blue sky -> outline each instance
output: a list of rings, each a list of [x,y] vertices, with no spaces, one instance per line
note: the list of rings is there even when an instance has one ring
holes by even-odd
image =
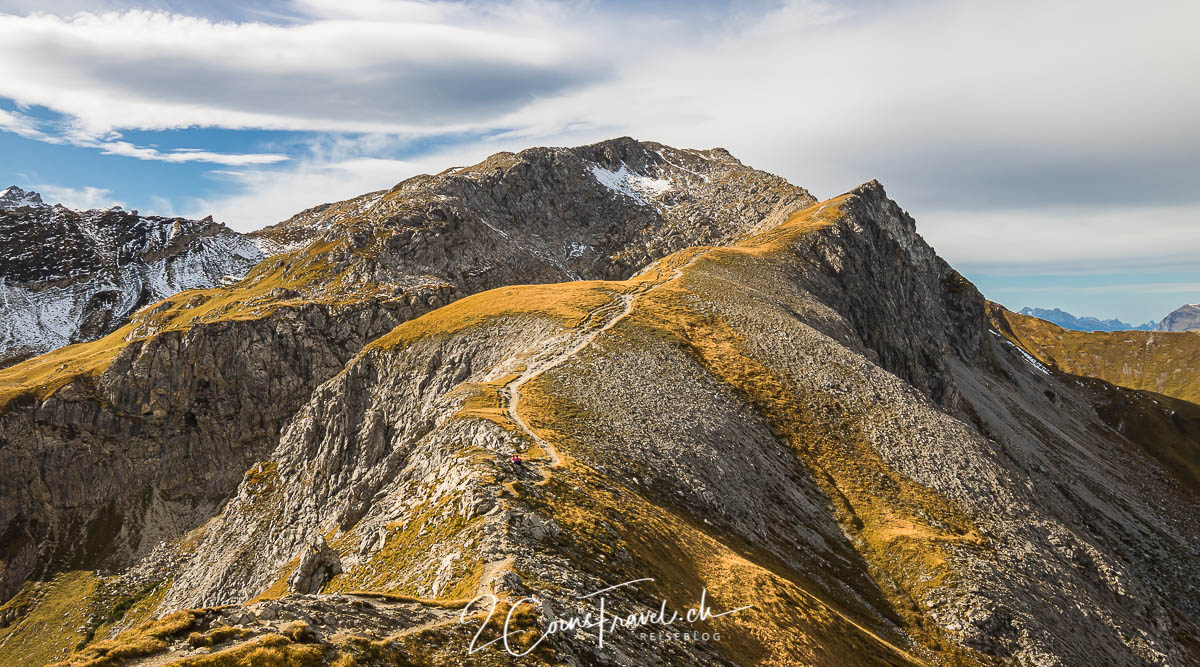
[[[258,229],[312,205],[390,186],[408,176],[477,161],[494,152],[538,145],[573,145],[623,135],[689,147],[724,146],[748,164],[774,172],[827,198],[875,177],[914,215],[925,238],[990,297],[1014,308],[1032,305],[1141,323],[1200,297],[1200,138],[1193,127],[1200,110],[1200,43],[1190,32],[1200,16],[1196,2],[1037,2],[985,3],[940,1],[778,2],[422,2],[363,0],[95,2],[0,0],[0,184],[37,189],[48,199],[77,207],[120,205],[150,213],[196,217],[210,214],[240,230]]]

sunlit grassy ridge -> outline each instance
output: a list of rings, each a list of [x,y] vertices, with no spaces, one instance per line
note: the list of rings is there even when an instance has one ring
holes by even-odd
[[[484,323],[491,319],[504,316],[536,315],[553,318],[567,326],[576,326],[594,309],[609,301],[617,286],[604,281],[577,281],[572,283],[502,287],[465,298],[401,324],[369,345],[367,349],[390,349],[400,347],[422,338],[434,336],[446,336]]]
[[[1151,391],[1200,404],[1200,376],[1195,371],[1200,365],[1200,332],[1161,332],[1141,331],[1085,332],[1065,329],[1044,320],[1012,312],[993,305],[992,316],[1000,324],[997,328],[1011,336],[1015,342],[1044,363],[1072,374],[1099,378],[1123,387]]]
[[[771,367],[771,360],[757,357],[741,334],[715,314],[693,310],[687,297],[703,290],[703,279],[695,280],[690,272],[682,282],[689,287],[670,287],[650,293],[636,321],[676,336],[710,373],[737,390],[770,423],[777,436],[792,445],[830,501],[836,517],[849,535],[859,538],[854,543],[891,607],[905,621],[902,626],[926,648],[943,653],[947,660],[965,659],[941,631],[925,621],[920,602],[929,590],[946,586],[953,578],[949,547],[979,543],[969,520],[948,500],[902,475],[886,464],[868,443],[861,424],[845,414],[834,397],[796,386]],[[713,261],[731,261],[732,254]]]
[[[969,546],[980,541],[967,519],[947,500],[889,468],[869,446],[859,424],[838,417],[834,399],[793,386],[765,360],[756,358],[741,335],[719,316],[694,309],[694,300],[724,286],[705,284],[706,267],[742,264],[745,271],[791,251],[794,241],[838,222],[847,196],[796,213],[784,224],[730,248],[692,248],[668,257],[640,276],[620,282],[506,288],[473,296],[399,327],[375,345],[389,349],[420,337],[457,331],[495,317],[534,313],[553,314],[565,324],[580,321],[615,294],[638,293],[629,320],[611,331],[610,338],[630,340],[636,330],[650,330],[650,337],[684,347],[709,373],[730,386],[769,421],[779,438],[790,443],[828,496],[837,519],[860,545],[859,553],[873,578],[883,583],[875,606],[889,609],[923,649],[940,652],[945,662],[977,663],[981,659],[958,648],[940,631],[925,622],[919,603],[926,591],[947,584],[953,576],[947,546]],[[572,550],[582,561],[604,553],[606,568],[616,568],[618,548],[634,554],[635,576],[654,576],[661,595],[681,600],[705,587],[726,609],[751,603],[755,609],[711,623],[728,636],[717,647],[734,661],[759,664],[840,661],[920,664],[903,637],[883,635],[857,601],[838,601],[761,549],[709,532],[684,513],[608,481],[576,461],[571,449],[592,446],[577,435],[589,432],[604,415],[587,415],[556,387],[554,377],[565,368],[550,372],[528,384],[520,410],[522,418],[558,447],[565,463],[552,469],[545,501],[530,499],[567,528]],[[504,425],[510,420],[499,397],[506,377],[486,386],[473,386],[461,416],[482,418]],[[614,541],[601,523],[615,527],[620,537]]]

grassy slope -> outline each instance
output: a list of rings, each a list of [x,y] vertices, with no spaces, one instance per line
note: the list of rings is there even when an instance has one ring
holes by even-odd
[[[372,346],[383,349],[400,347],[421,336],[442,335],[498,316],[549,312],[570,323],[604,302],[606,293],[631,293],[655,285],[640,298],[633,318],[635,326],[653,328],[657,337],[688,346],[709,372],[735,388],[776,427],[780,438],[795,444],[796,452],[817,474],[844,527],[858,537],[871,574],[894,582],[889,599],[882,602],[923,647],[941,652],[948,662],[974,662],[979,658],[956,649],[935,629],[925,626],[913,602],[928,588],[947,583],[946,544],[971,543],[978,539],[965,519],[941,497],[891,471],[865,443],[853,424],[831,424],[802,407],[795,387],[788,386],[761,360],[749,353],[740,334],[712,315],[696,312],[688,305],[694,286],[702,299],[704,286],[694,284],[687,260],[733,264],[769,261],[803,235],[833,224],[841,214],[841,198],[798,212],[786,224],[731,248],[691,249],[672,255],[644,274],[627,281],[509,288],[478,294],[400,326]],[[566,526],[580,560],[623,547],[634,554],[638,576],[655,575],[665,596],[679,599],[704,587],[725,607],[755,604],[755,610],[714,623],[730,638],[719,643],[730,658],[742,663],[793,664],[796,658],[821,663],[920,663],[904,646],[904,639],[872,625],[856,600],[836,600],[762,550],[707,531],[691,517],[606,481],[572,459],[571,446],[583,446],[572,435],[592,427],[553,392],[551,380],[542,378],[530,384],[522,416],[550,441],[559,443],[565,464],[553,469],[547,511]],[[505,424],[507,417],[499,407],[482,401],[464,414]],[[622,538],[612,542],[598,526],[601,521],[617,526]]]
[[[999,328],[1017,343],[1044,363],[1075,375],[1099,378],[1123,387],[1151,391],[1187,401],[1200,404],[1200,376],[1195,371],[1200,365],[1200,332],[1151,332],[1147,331],[1083,332],[1064,329],[1044,320],[1011,312],[993,304],[992,315]]]
[[[996,329],[1044,363],[1068,373],[1089,379],[1085,383],[1095,396],[1097,414],[1110,426],[1120,432],[1144,454],[1157,461],[1179,484],[1178,488],[1189,495],[1200,495],[1200,378],[1194,370],[1200,366],[1200,334],[1193,332],[1083,332],[1067,330],[1040,319],[1011,312],[996,304],[990,304],[990,316]]]

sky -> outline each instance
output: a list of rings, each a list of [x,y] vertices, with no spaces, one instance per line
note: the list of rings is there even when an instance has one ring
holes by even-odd
[[[1200,43],[1200,4],[1193,0],[988,2],[930,0],[617,2],[330,0],[103,2],[0,0],[0,189],[12,183],[77,209],[120,205],[146,213],[214,218],[244,232],[277,222],[307,207],[391,186],[409,176],[475,162],[495,152],[539,145],[577,145],[624,135],[689,148],[725,147],[746,164],[778,174],[826,199],[874,178],[913,216],[926,239],[990,298],[1014,309],[1033,305],[1140,324],[1200,298]]]

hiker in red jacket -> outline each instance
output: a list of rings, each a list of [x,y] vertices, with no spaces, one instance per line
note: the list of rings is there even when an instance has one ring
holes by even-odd
[[[511,463],[515,465],[518,465],[522,463],[522,460],[519,455],[514,454],[511,458]]]

